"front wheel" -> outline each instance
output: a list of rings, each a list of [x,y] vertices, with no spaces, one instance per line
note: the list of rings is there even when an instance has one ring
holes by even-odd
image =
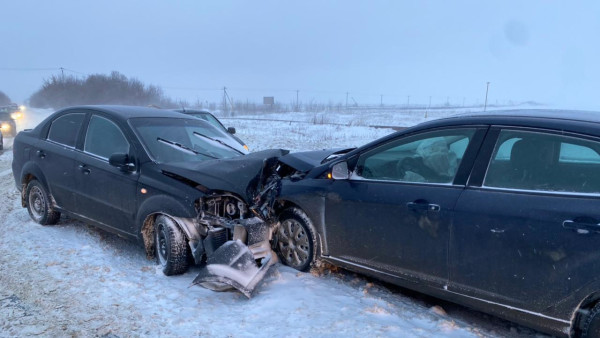
[[[32,180],[27,184],[25,197],[27,209],[30,216],[34,221],[42,225],[52,225],[57,223],[60,217],[60,213],[54,210],[47,191],[43,185],[38,180]]]
[[[155,238],[156,254],[158,262],[162,267],[163,272],[166,276],[181,274],[187,271],[189,266],[188,259],[188,248],[185,236],[181,230],[171,218],[164,215],[161,215],[156,218],[155,225]]]
[[[276,234],[276,245],[275,250],[283,263],[300,271],[307,271],[314,259],[314,237],[311,223],[308,217],[304,212],[297,208],[290,208],[283,211],[279,217],[280,225]]]
[[[581,326],[581,332],[578,336],[581,338],[600,338],[600,303],[597,303],[592,309],[585,317]]]

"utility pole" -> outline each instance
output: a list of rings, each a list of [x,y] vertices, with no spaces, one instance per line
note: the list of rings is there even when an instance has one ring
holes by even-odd
[[[383,94],[381,94],[380,97],[380,105],[383,106]]]
[[[488,96],[489,86],[490,82],[487,82],[486,89],[486,94],[485,99],[484,110],[485,112],[487,108],[487,104]]]
[[[348,98],[349,92],[346,92],[346,98],[345,107],[348,108]]]
[[[296,98],[296,111],[299,111],[299,90],[296,90],[297,97]]]
[[[428,112],[429,108],[430,110],[431,105],[431,101],[432,97],[430,95],[429,97],[429,103],[425,113],[425,118],[427,118]]]
[[[408,95],[407,98],[407,109],[410,105],[410,95]]]
[[[224,91],[223,96],[223,112],[226,113],[227,113],[228,109],[227,102],[227,94],[226,87],[224,87],[223,90]]]
[[[61,72],[62,76],[61,74],[63,81],[64,79],[64,68],[62,67],[60,67]]]

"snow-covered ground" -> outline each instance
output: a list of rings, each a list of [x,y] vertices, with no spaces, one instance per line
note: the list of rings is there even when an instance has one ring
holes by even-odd
[[[498,337],[543,336],[536,332],[496,318],[455,305],[382,284],[345,271],[302,273],[281,265],[274,266],[251,300],[236,292],[216,293],[190,284],[199,271],[197,267],[180,276],[166,278],[152,261],[147,260],[140,245],[73,220],[63,218],[58,225],[45,227],[33,222],[21,206],[10,168],[12,139],[6,138],[5,151],[0,156],[0,303],[0,336],[92,336],[113,337],[148,336],[271,337],[347,336],[352,337]],[[391,129],[369,128],[367,123],[347,123],[340,117],[326,117],[332,120],[314,123],[270,122],[232,119],[224,120],[226,125],[236,127],[238,134],[254,150],[277,147],[295,150],[357,146],[390,133]],[[47,115],[49,111],[30,111],[19,125],[19,129],[31,127]],[[406,122],[399,113],[393,116],[381,117],[382,125],[408,125],[417,122],[406,115]],[[291,115],[285,114],[271,119],[289,119]],[[312,122],[309,114],[304,114],[307,122]]]

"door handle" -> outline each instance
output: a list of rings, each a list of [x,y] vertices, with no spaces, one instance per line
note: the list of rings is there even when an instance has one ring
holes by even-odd
[[[424,203],[409,202],[408,204],[407,202],[407,207],[412,210],[427,211],[439,212],[441,208],[440,207],[440,206],[436,204]]]
[[[581,231],[579,230],[587,231],[600,232],[600,224],[595,223],[591,222],[582,222],[571,220],[565,220],[562,224],[563,228],[567,229],[576,230]]]
[[[91,173],[91,171],[86,165],[82,164],[78,165],[78,167],[81,172],[83,172],[83,174],[87,175]]]
[[[42,158],[42,159],[46,157],[46,154],[41,150],[37,150],[37,152],[36,153],[38,157]]]

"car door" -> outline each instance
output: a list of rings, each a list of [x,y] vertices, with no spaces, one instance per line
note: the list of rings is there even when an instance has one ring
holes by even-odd
[[[130,233],[134,232],[134,218],[136,210],[136,187],[139,174],[134,168],[128,169],[119,168],[109,164],[109,157],[114,153],[128,154],[133,162],[134,156],[134,151],[129,141],[119,126],[108,118],[93,114],[90,119],[85,134],[82,153],[76,159],[77,200],[78,212],[83,216],[116,229]]]
[[[450,291],[459,293],[529,311],[559,316],[561,306],[572,310],[581,299],[573,298],[567,301],[568,296],[598,280],[600,269],[600,252],[597,248],[600,237],[600,147],[600,140],[582,136],[543,130],[528,130],[505,128],[493,128],[494,139],[488,139],[474,170],[485,175],[474,175],[457,203],[450,250]],[[571,318],[563,313],[562,321]]]
[[[448,243],[454,205],[463,189],[469,170],[486,128],[465,127],[422,132],[394,139],[362,152],[358,157],[354,172],[349,180],[337,180],[333,182],[326,197],[325,220],[325,229],[328,251],[333,258],[404,278],[425,278],[444,284],[447,278]]]
[[[72,211],[76,209],[74,192],[75,190],[75,172],[77,151],[75,149],[86,114],[83,112],[74,111],[59,116],[51,122],[45,138],[39,141],[33,154],[35,163],[40,167],[52,196],[59,207],[66,210]]]

